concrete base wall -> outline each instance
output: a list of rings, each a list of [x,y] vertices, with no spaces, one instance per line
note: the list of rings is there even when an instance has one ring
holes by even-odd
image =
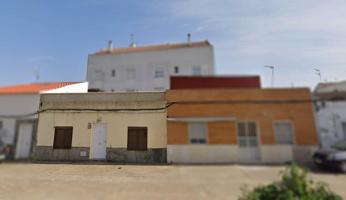
[[[238,145],[167,145],[167,159],[168,163],[216,163],[241,163],[240,153]],[[312,158],[313,152],[318,148],[315,146],[306,146],[284,145],[262,145],[259,147],[260,155],[261,159],[250,163],[255,164],[282,164],[290,162],[295,161],[300,164],[305,165],[310,165],[312,162]]]
[[[262,163],[273,164],[283,164],[288,162],[292,162],[294,158],[293,157],[293,149],[292,145],[263,145],[260,147],[261,151],[261,161]]]
[[[167,151],[165,148],[149,149],[146,151],[129,151],[125,148],[107,148],[107,160],[110,161],[125,163],[166,163],[167,158],[166,153],[167,155]]]
[[[88,147],[73,147],[70,149],[53,149],[52,147],[48,146],[35,146],[33,156],[34,160],[43,161],[82,161],[89,160],[89,153],[90,151]]]
[[[238,161],[238,146],[234,145],[167,145],[167,161],[170,163],[233,163]]]
[[[125,148],[107,148],[106,160],[111,162],[128,163],[209,163],[213,164],[222,163],[239,163],[239,147],[235,145],[168,145],[167,149],[161,148],[153,149],[149,149],[146,151],[129,151]],[[281,164],[293,161],[295,161],[300,164],[308,166],[313,163],[312,157],[313,153],[317,150],[318,146],[302,146],[280,145],[263,145],[260,147],[261,155],[261,160],[254,164]],[[48,146],[36,146],[34,150],[34,159],[40,161],[86,161],[90,160],[90,149],[87,147],[73,147],[70,149],[54,149]]]
[[[106,160],[108,161],[126,163],[166,163],[166,149],[162,148],[156,149],[149,149],[146,151],[129,151],[125,148],[107,148]],[[41,161],[90,161],[90,148],[86,147],[73,147],[70,149],[54,149],[48,146],[36,146],[34,150],[34,160]]]

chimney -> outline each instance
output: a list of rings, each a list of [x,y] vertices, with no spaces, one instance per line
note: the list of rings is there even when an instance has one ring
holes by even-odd
[[[191,33],[188,33],[187,36],[187,43],[190,44],[191,42]]]
[[[134,34],[131,34],[130,36],[131,42],[129,46],[129,47],[136,48],[137,47],[137,43],[136,45],[134,38]]]
[[[108,43],[108,50],[111,51],[112,51],[113,45],[112,40],[109,40]]]

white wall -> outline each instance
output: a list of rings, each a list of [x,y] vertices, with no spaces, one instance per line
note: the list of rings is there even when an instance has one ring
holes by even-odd
[[[342,126],[342,122],[346,122],[346,103],[344,102],[334,102],[330,103],[326,103],[324,108],[320,107],[319,111],[316,114],[317,123],[320,140],[322,146],[324,147],[328,147],[334,143],[343,139],[346,139],[345,136],[346,133],[343,132]]]
[[[15,127],[17,119],[25,119],[36,118],[38,115],[26,116],[22,116],[25,115],[34,113],[38,110],[39,104],[39,94],[2,94],[0,97],[0,120],[3,124],[3,128],[0,132],[0,136],[6,144],[13,144],[14,140],[15,131]]]
[[[6,144],[13,144],[16,126],[16,121],[20,119],[32,119],[37,118],[37,115],[33,115],[27,116],[26,115],[34,113],[38,111],[39,107],[40,95],[38,94],[0,94],[0,120],[3,124],[3,128],[0,132],[0,136]],[[70,85],[64,87],[43,92],[44,93],[83,93],[87,92],[88,88],[88,84],[87,82],[81,83]]]
[[[238,161],[238,146],[236,145],[192,145],[167,145],[167,162],[170,163],[233,163]]]
[[[12,144],[14,140],[15,128],[16,120],[14,119],[4,118],[0,118],[0,122],[1,120],[3,124],[3,128],[0,131],[0,137],[2,141],[6,144]]]
[[[7,115],[20,115],[32,113],[37,111],[38,110],[39,102],[39,98],[40,98],[39,94],[4,94],[0,95],[0,116]]]
[[[242,162],[241,156],[238,145],[195,145],[188,144],[186,145],[167,145],[167,161],[174,163],[238,163]],[[256,164],[283,164],[290,161],[294,161],[294,151],[295,149],[298,153],[300,150],[291,145],[261,145],[259,149],[260,155],[261,160],[250,162]]]
[[[261,145],[261,159],[263,163],[283,163],[281,164],[288,162],[293,161],[293,149],[292,145]]]
[[[179,66],[179,73],[175,75],[192,75],[192,69],[194,65],[201,66],[203,76],[204,75],[210,75],[214,74],[214,67],[213,48],[208,46],[204,47],[185,48],[155,51],[124,53],[100,55],[89,55],[88,60],[87,80],[89,83],[89,88],[100,89],[107,91],[125,91],[129,90],[148,91],[160,90],[169,88],[169,79],[170,75],[174,75],[174,67]],[[133,67],[136,71],[136,76],[135,80],[128,80],[126,70]],[[162,68],[164,71],[164,78],[154,78],[155,68]],[[112,71],[114,68],[116,72],[116,76],[112,78]]]
[[[88,91],[88,82],[84,82],[82,83],[78,83],[69,85],[59,88],[51,90],[40,92],[43,93],[87,93]]]

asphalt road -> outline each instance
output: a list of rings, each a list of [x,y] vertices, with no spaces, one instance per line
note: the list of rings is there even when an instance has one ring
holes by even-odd
[[[155,200],[170,199],[174,200],[213,199],[237,199],[241,193],[240,188],[246,185],[251,188],[258,185],[262,185],[279,179],[278,174],[285,168],[276,166],[252,166],[230,165],[194,165],[190,166],[170,165],[163,166],[117,165],[93,164],[55,164],[5,163],[0,165],[0,200],[11,199],[62,199],[66,200],[71,199],[131,199],[135,200],[142,199]],[[329,184],[331,189],[346,199],[346,174],[323,173],[316,172],[312,174],[315,181],[322,181]]]

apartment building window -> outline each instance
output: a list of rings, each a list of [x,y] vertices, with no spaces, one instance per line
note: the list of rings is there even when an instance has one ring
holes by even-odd
[[[71,149],[72,143],[72,141],[73,127],[55,127],[54,139],[53,148],[56,149]]]
[[[195,123],[190,123],[188,124],[189,140],[190,144],[205,144],[207,143],[207,139],[208,129],[207,123],[203,123],[193,122]]]
[[[163,78],[164,76],[164,70],[160,68],[159,69],[155,69],[154,76],[156,78]]]
[[[202,75],[201,66],[197,65],[194,65],[192,68],[192,75]]]
[[[274,123],[275,140],[277,144],[293,144],[293,130],[292,123],[288,121],[286,122],[274,122]]]
[[[147,127],[128,127],[128,131],[127,146],[127,150],[144,151],[148,150],[147,149]]]
[[[154,87],[154,90],[157,91],[165,91],[165,88],[163,87]]]
[[[136,78],[136,69],[134,68],[128,68],[127,70],[126,68],[127,76],[127,80],[135,80]]]
[[[127,87],[126,92],[136,92],[136,89],[132,88],[128,88]]]
[[[344,136],[345,140],[346,138],[346,122],[342,122],[342,128]]]
[[[103,81],[105,77],[105,72],[99,69],[96,69],[94,72],[94,73],[93,77],[92,77],[94,81],[101,81],[99,80]]]
[[[111,72],[111,76],[114,77],[116,76],[116,70],[114,68]]]
[[[174,68],[174,73],[177,74],[179,73],[179,68],[180,67],[176,66]]]
[[[257,147],[258,145],[258,139],[257,126],[256,122],[240,122],[237,124],[238,138],[238,145],[241,147]]]

